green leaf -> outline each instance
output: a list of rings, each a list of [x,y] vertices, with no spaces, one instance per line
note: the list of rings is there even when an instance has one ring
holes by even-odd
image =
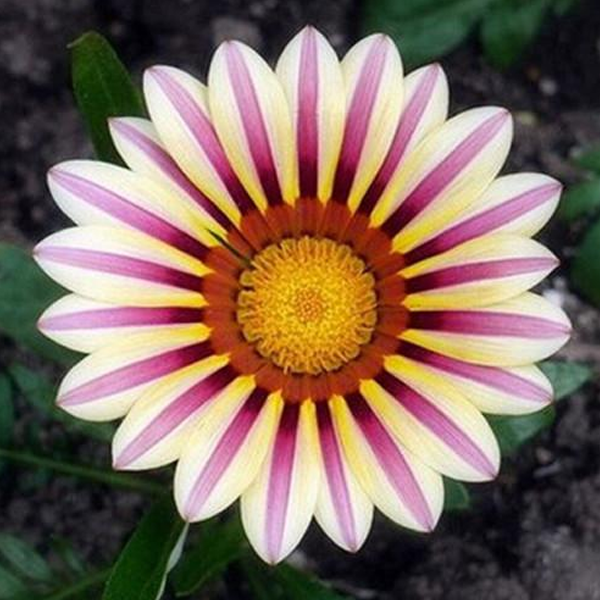
[[[18,389],[32,406],[55,421],[59,421],[71,430],[102,441],[111,441],[114,434],[114,426],[110,424],[85,422],[72,416],[59,408],[55,405],[56,391],[55,386],[42,375],[20,364],[10,365],[9,371]]]
[[[62,571],[67,573],[69,580],[75,576],[79,577],[85,574],[86,568],[82,558],[78,555],[70,541],[61,537],[53,537],[50,542],[52,550],[56,553],[61,563]]]
[[[598,250],[600,247],[600,220],[590,228],[577,250],[577,253],[572,264],[572,281],[589,300],[600,306],[600,261],[598,258]]]
[[[242,567],[246,576],[255,600],[350,600],[349,596],[343,596],[332,590],[316,579],[286,564],[282,564],[276,567],[270,567],[255,558],[248,558],[242,562]]]
[[[109,579],[102,600],[155,600],[161,597],[164,590],[167,575],[174,559],[178,558],[187,528],[179,516],[170,494],[158,501],[154,505],[141,521],[118,558]]]
[[[587,150],[582,154],[575,158],[576,164],[583,168],[600,174],[600,144],[592,147]]]
[[[14,536],[6,533],[0,533],[0,553],[9,565],[10,564],[16,572],[25,578],[36,581],[47,582],[53,579],[53,573],[45,559],[25,542]]]
[[[0,372],[0,445],[8,447],[12,445],[14,424],[14,418],[13,393],[11,383],[8,377]],[[4,463],[0,462],[0,472],[2,469]]]
[[[584,182],[569,188],[562,197],[559,210],[559,217],[567,221],[573,221],[580,218],[596,214],[600,211],[600,178]]]
[[[505,70],[517,61],[536,36],[543,22],[547,15],[550,4],[549,0],[504,0],[496,3],[483,20],[481,31],[481,39],[486,57],[495,66]]]
[[[99,159],[115,163],[122,162],[112,142],[108,127],[108,118],[116,116],[144,116],[145,112],[140,94],[134,86],[126,69],[107,40],[96,32],[88,32],[70,44],[72,67],[72,80],[75,97],[86,124]]]
[[[521,416],[502,416],[488,415],[487,418],[498,440],[502,455],[511,455],[524,444],[532,439],[539,433],[551,426],[555,417],[555,410],[553,406],[548,406],[543,409],[535,413]]]
[[[556,15],[563,16],[571,10],[578,4],[580,0],[553,0],[553,9]]]
[[[26,252],[8,244],[0,243],[0,333],[7,335],[17,343],[47,358],[69,365],[75,361],[77,354],[61,347],[44,337],[36,328],[36,322],[42,311],[65,292],[45,275]]]
[[[545,361],[538,365],[551,382],[554,392],[554,397],[555,401],[561,400],[575,392],[583,385],[592,378],[593,372],[591,368],[586,365],[574,362],[560,361]]]
[[[245,549],[243,531],[237,519],[232,519],[223,524],[213,520],[203,524],[200,534],[201,538],[198,544],[190,551],[186,552],[172,574],[171,581],[177,596],[185,596],[193,594],[209,582],[220,576],[231,563],[239,558]]]
[[[444,510],[449,511],[461,511],[469,509],[471,506],[470,494],[465,485],[452,479],[444,478]]]
[[[28,592],[26,586],[16,577],[2,566],[0,566],[0,600],[15,600],[19,598],[25,599],[31,596]]]
[[[95,572],[64,588],[38,599],[41,600],[89,600],[98,596],[89,594],[90,592],[100,587],[106,580],[110,574],[111,570],[106,568],[106,570]]]
[[[409,69],[423,64],[448,53],[460,45],[471,32],[476,24],[483,16],[492,0],[364,0],[363,25],[367,32],[381,31],[390,35],[398,44],[404,61]]]
[[[31,467],[51,470],[63,474],[107,485],[113,487],[117,487],[155,495],[164,491],[164,485],[126,473],[117,472],[87,465],[49,458],[21,450],[0,448],[0,460],[6,460]]]

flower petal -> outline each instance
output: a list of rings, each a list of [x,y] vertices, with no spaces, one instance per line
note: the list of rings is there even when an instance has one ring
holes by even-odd
[[[274,441],[257,478],[242,496],[241,508],[243,525],[250,542],[258,554],[268,563],[277,563],[293,551],[306,530],[314,513],[320,482],[319,447],[314,403],[307,401],[301,404],[285,404]]]
[[[127,305],[152,306],[201,306],[205,303],[201,294],[202,276],[208,272],[202,263],[162,242],[137,232],[98,226],[89,226],[63,230],[46,238],[34,249],[34,257],[47,274],[68,289],[89,298],[105,302]]]
[[[175,481],[175,496],[178,508],[184,519],[193,522],[206,519],[223,510],[238,498],[256,477],[272,440],[281,406],[281,400],[276,396],[270,396],[260,388],[256,388],[252,378],[242,376],[212,404],[201,420],[194,434],[189,439],[177,466]]]
[[[480,198],[469,206],[456,219],[451,221],[442,231],[432,231],[433,237],[419,241],[419,245],[405,255],[405,260],[410,264],[431,256],[447,251],[465,242],[490,233],[507,233],[530,237],[539,231],[552,215],[557,207],[562,187],[559,182],[547,176],[533,173],[520,173],[500,177],[493,181]]]
[[[298,158],[300,197],[317,197],[324,201],[330,197],[344,129],[345,109],[344,83],[338,58],[326,38],[312,27],[306,27],[288,43],[277,63],[276,73],[282,84],[291,108]]]
[[[154,66],[144,72],[144,95],[153,124],[170,155],[191,181],[223,211],[234,216],[236,223],[239,210],[243,213],[252,208],[253,203],[232,169],[214,129],[209,113],[206,87],[190,75],[176,68],[164,66]]]
[[[413,265],[400,272],[405,281],[407,296],[403,304],[411,310],[456,308],[484,306],[506,300],[526,291],[538,283],[557,266],[558,261],[554,255],[539,243],[524,237],[504,234],[491,234],[465,243],[446,252]]]
[[[442,375],[468,400],[482,412],[494,414],[510,414],[515,415],[531,413],[541,409],[551,402],[553,393],[552,386],[544,374],[534,365],[508,368],[500,368],[471,364],[433,352],[406,342],[401,342],[399,353],[413,361],[419,362],[424,369]]]
[[[130,336],[151,330],[162,330],[178,331],[202,322],[203,309],[190,307],[130,307],[97,302],[74,294],[70,294],[53,303],[42,315],[38,322],[38,327],[44,335],[58,343],[78,351],[88,353],[97,350],[121,339],[125,336]]]
[[[289,106],[282,87],[276,76],[264,60],[249,47],[239,42],[224,42],[214,54],[209,73],[209,98],[211,114],[216,130],[234,169],[258,207],[264,210],[268,204],[275,205],[283,200],[292,203],[298,195],[297,164],[294,150],[292,121]]]
[[[394,243],[396,250],[404,253],[451,221],[483,192],[495,177],[505,161],[512,137],[512,119],[506,110],[493,107],[485,107],[470,110],[454,117],[428,135],[407,158],[403,168],[398,170],[373,214],[373,222],[391,236],[395,236]]]
[[[403,67],[397,48],[390,38],[381,34],[375,34],[361,40],[348,51],[341,64],[345,82],[347,111],[343,142],[334,184],[333,198],[341,202],[347,202],[351,210],[355,210],[385,158],[396,130],[402,109],[403,87]]]
[[[222,236],[231,228],[232,223],[237,224],[239,219],[239,212],[226,205],[227,212],[224,212],[194,185],[171,157],[162,143],[152,121],[134,117],[121,117],[109,119],[109,126],[112,138],[120,154],[130,169],[159,183],[178,196],[189,207],[197,213],[204,226]]]
[[[571,329],[569,321],[564,312],[541,297],[527,292],[515,298],[490,306],[472,309],[415,312],[411,314],[409,328],[401,334],[400,338],[434,351],[463,361],[492,366],[517,366],[537,362],[556,352],[569,338]]]
[[[407,76],[404,82],[404,105],[399,123],[387,155],[377,174],[365,194],[359,206],[359,211],[365,214],[370,214],[396,173],[403,165],[407,156],[420,141],[435,128],[442,124],[447,119],[449,96],[448,83],[444,72],[440,65],[432,64],[413,71]]]
[[[434,470],[452,478],[469,481],[485,481],[493,479],[499,470],[500,456],[498,445],[489,425],[480,412],[471,404],[442,377],[425,369],[401,356],[386,357],[384,371],[373,380],[362,382],[361,391],[374,411],[396,436],[401,443]]]
[[[139,231],[166,243],[201,260],[207,255],[207,245],[214,245],[215,241],[198,218],[198,212],[189,209],[178,194],[172,194],[145,177],[118,166],[94,161],[79,160],[60,163],[48,172],[48,184],[54,198],[61,209],[78,225],[98,225],[129,228]]]
[[[185,331],[142,334],[122,340],[85,358],[72,368],[62,382],[58,392],[57,403],[67,412],[88,420],[110,420],[124,415],[145,390],[157,381],[199,361],[207,361],[207,366],[220,367],[223,361],[222,357],[214,357],[211,346],[207,339],[209,331],[203,324]]]
[[[204,362],[181,370],[152,386],[144,396],[143,401],[135,403],[119,427],[113,439],[113,466],[117,469],[137,470],[155,468],[169,463],[177,459],[189,442],[194,426],[214,398],[224,390],[231,392],[229,385],[236,377],[236,372],[226,364],[226,358],[222,357],[219,361]]]
[[[348,462],[363,488],[377,508],[393,520],[406,527],[420,531],[430,531],[435,527],[443,507],[444,490],[441,476],[420,461],[396,441],[383,421],[373,412],[360,394],[355,393],[345,399],[341,397],[333,398],[332,406],[336,429],[340,436]]]
[[[373,515],[373,505],[358,483],[343,454],[340,440],[335,430],[329,406],[321,401],[317,406],[317,412],[322,463],[321,486],[315,512],[316,519],[327,535],[339,546],[349,551],[356,552],[363,544],[371,527]]]

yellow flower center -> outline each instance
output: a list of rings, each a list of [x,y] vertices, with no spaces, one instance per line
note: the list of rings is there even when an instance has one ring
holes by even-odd
[[[286,239],[279,243],[268,246],[253,258],[251,266],[240,275],[241,290],[237,300],[237,320],[247,341],[253,344],[259,353],[287,372],[315,375],[340,368],[344,364],[358,356],[361,346],[370,341],[377,319],[377,304],[374,275],[366,271],[365,263],[347,246],[328,239],[305,237],[299,239]]]

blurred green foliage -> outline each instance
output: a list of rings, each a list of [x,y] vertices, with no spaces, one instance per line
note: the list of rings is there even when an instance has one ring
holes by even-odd
[[[363,27],[367,33],[379,31],[389,34],[398,44],[407,67],[411,69],[441,57],[455,49],[473,33],[477,33],[486,57],[491,64],[501,69],[509,68],[519,59],[534,40],[545,21],[552,16],[562,16],[580,0],[363,0]]]
[[[590,300],[600,307],[600,262],[598,258],[598,250],[600,246],[600,145],[591,148],[584,152],[575,159],[576,164],[586,171],[586,180],[572,187],[564,194],[559,212],[559,216],[568,223],[579,225],[584,232],[571,265],[571,275],[574,285]]]

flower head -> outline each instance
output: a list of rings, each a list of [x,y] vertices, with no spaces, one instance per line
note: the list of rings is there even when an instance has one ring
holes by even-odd
[[[349,550],[359,549],[369,531],[374,506],[401,525],[424,532],[434,528],[443,506],[442,476],[469,481],[492,480],[499,468],[499,448],[483,413],[518,414],[538,410],[551,400],[551,385],[533,364],[556,351],[569,338],[569,321],[559,309],[527,291],[556,267],[555,256],[531,238],[555,210],[561,186],[548,176],[529,173],[497,177],[512,141],[511,115],[492,106],[469,110],[447,120],[448,84],[439,65],[424,66],[405,77],[397,49],[385,35],[373,35],[354,45],[341,62],[322,35],[307,27],[287,45],[274,72],[253,50],[237,42],[225,42],[214,54],[206,86],[178,69],[156,65],[144,74],[144,93],[151,119],[117,118],[110,121],[111,134],[127,168],[91,161],[69,161],[50,169],[49,185],[56,202],[77,226],[50,236],[36,248],[35,257],[49,275],[73,292],[49,308],[39,321],[43,333],[65,345],[89,354],[63,380],[57,401],[66,411],[88,420],[123,419],[113,442],[115,468],[148,469],[176,461],[175,496],[181,515],[190,522],[209,518],[241,498],[242,519],[250,541],[265,561],[280,561],[297,545],[313,517],[336,543]]]

